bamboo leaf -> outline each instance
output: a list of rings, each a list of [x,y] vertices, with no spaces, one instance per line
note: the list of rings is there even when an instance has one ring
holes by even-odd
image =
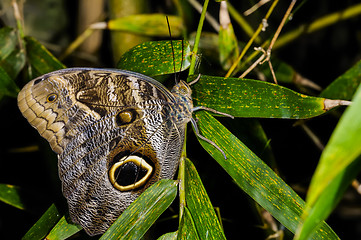
[[[57,208],[53,203],[49,208],[41,217],[29,230],[24,236],[22,239],[24,240],[43,239],[51,229],[57,222],[61,218],[61,214],[59,212]]]
[[[28,59],[31,65],[35,70],[35,74],[34,74],[33,78],[40,75],[60,69],[65,68],[65,65],[64,65],[58,60],[42,45],[36,40],[34,38],[30,37],[25,37],[27,54]]]
[[[23,68],[25,64],[26,60],[25,54],[23,50],[16,49],[6,58],[0,61],[0,67],[2,67],[8,74],[14,80]]]
[[[301,217],[305,204],[303,200],[279,177],[262,161],[241,142],[208,113],[204,111],[195,113],[198,119],[198,126],[203,136],[215,142],[225,153],[228,159],[224,159],[223,155],[213,146],[201,140],[202,145],[207,151],[222,167],[245,192],[249,195],[259,204],[270,213],[283,225],[294,233],[301,221]],[[312,234],[312,239],[338,239],[337,236],[327,224],[323,222]]]
[[[174,232],[167,233],[158,238],[157,240],[175,240],[177,239],[178,231]]]
[[[361,84],[356,93],[351,106],[347,108],[335,129],[326,147],[321,156],[319,164],[313,177],[307,197],[307,210],[304,215],[306,218],[304,225],[300,231],[299,238],[304,239],[308,236],[314,225],[326,218],[340,199],[342,193],[348,185],[351,180],[356,176],[360,169],[361,165],[361,116],[360,112],[361,106]]]
[[[178,238],[176,239],[180,240],[187,239],[198,240],[199,238],[195,224],[193,220],[190,212],[186,206],[184,209],[184,210],[180,224]]]
[[[323,90],[320,96],[327,98],[334,99],[338,99],[351,100],[353,96],[361,82],[361,61],[359,61],[345,73],[343,74],[331,83],[327,88]]]
[[[25,208],[25,206],[22,200],[20,195],[21,189],[17,186],[6,184],[0,184],[0,200],[16,208],[24,210]]]
[[[0,29],[0,60],[2,60],[4,59],[14,51],[17,44],[17,37],[15,29],[9,28],[10,27],[5,27]]]
[[[231,67],[233,63],[237,61],[239,49],[238,48],[238,44],[236,35],[235,35],[232,23],[231,23],[227,7],[227,2],[222,2],[220,6],[220,19],[219,40],[218,44],[220,55],[220,63],[223,69],[227,70]]]
[[[120,216],[100,239],[140,239],[160,215],[163,211],[167,209],[177,195],[177,181],[166,179],[157,182],[152,185],[133,202]]]
[[[57,223],[54,227],[46,237],[47,240],[62,240],[67,239],[73,235],[83,229],[82,228],[80,225],[79,225],[72,223],[67,217],[63,216]]]
[[[132,32],[133,33],[150,36],[169,37],[169,32],[166,20],[166,16],[168,16],[169,21],[171,29],[171,34],[174,36],[180,36],[182,28],[182,21],[181,17],[162,14],[139,14],[135,15],[131,15],[111,20],[108,21],[108,29],[112,30]]]
[[[225,113],[228,113],[236,117],[250,117],[273,118],[283,118],[298,119],[309,118],[321,115],[327,111],[324,98],[320,98],[308,96],[298,93],[279,85],[255,80],[232,78],[225,78],[202,75],[200,79],[194,86],[193,98],[195,105],[209,107]]]
[[[190,217],[186,215],[184,220],[187,226],[183,226],[188,230],[192,230],[192,223],[191,219],[193,219],[195,228],[196,228],[199,239],[226,239],[213,207],[203,185],[199,176],[193,164],[189,159],[185,159],[185,193],[186,205],[189,210]],[[181,226],[180,236],[184,236],[184,234],[189,234],[184,232],[185,231]]]
[[[167,74],[176,72],[184,70],[188,68],[190,64],[190,47],[189,43],[179,40],[174,41],[152,41],[143,43],[136,46],[125,53],[122,57],[118,63],[117,68],[124,69],[136,72],[142,73],[148,76],[153,76]],[[173,57],[173,49],[174,51],[174,60]]]
[[[14,81],[0,65],[0,96],[3,95],[9,96],[12,97],[17,97],[17,94],[20,90],[17,86]]]

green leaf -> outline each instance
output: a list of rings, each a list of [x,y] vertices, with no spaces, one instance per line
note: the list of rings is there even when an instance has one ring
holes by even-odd
[[[357,63],[351,68],[335,80],[325,89],[321,92],[320,96],[327,98],[334,99],[338,99],[351,100],[353,96],[361,82],[361,61]]]
[[[196,227],[191,215],[191,214],[186,206],[184,209],[184,210],[180,224],[178,238],[177,237],[178,240],[189,239],[195,240],[199,239],[199,235],[198,235]],[[217,238],[213,238],[209,237],[212,239],[219,239]],[[224,238],[224,236],[221,237]]]
[[[173,232],[167,233],[158,238],[157,240],[175,240],[177,239],[178,231]]]
[[[300,119],[318,116],[326,112],[324,104],[324,98],[320,98],[308,96],[298,93],[279,85],[255,80],[232,78],[225,78],[202,75],[199,81],[194,84],[193,99],[196,106],[202,106],[216,109],[221,112],[228,113],[236,117],[250,117],[273,118],[281,118]]]
[[[312,179],[307,198],[307,206],[305,214],[306,221],[300,232],[300,239],[304,239],[312,229],[314,225],[326,218],[340,199],[340,196],[352,179],[356,176],[360,169],[361,153],[361,116],[360,112],[361,106],[361,84],[356,93],[352,103],[346,110],[342,116],[321,156],[319,164]]]
[[[185,223],[192,224],[189,218],[193,219],[193,220],[199,239],[226,239],[213,207],[203,185],[199,176],[193,164],[189,159],[185,159],[185,192],[186,206],[189,210],[191,216],[186,216]],[[188,225],[186,228],[190,230],[193,228]],[[180,236],[183,236],[184,230],[180,232]]]
[[[17,95],[20,90],[17,86],[14,81],[0,65],[0,95],[4,95],[12,97],[17,97]]]
[[[0,62],[0,67],[2,67],[8,74],[14,80],[23,68],[25,64],[26,60],[25,54],[23,50],[16,49],[6,58],[1,61]]]
[[[207,112],[203,111],[195,113],[198,119],[198,126],[203,136],[213,141],[225,152],[227,159],[224,159],[223,155],[215,147],[204,141],[200,141],[202,145],[207,151],[212,156],[243,190],[265,209],[283,225],[291,231],[295,232],[297,227],[301,221],[301,217],[305,203],[289,186],[262,161],[241,142]],[[327,224],[323,222],[313,233],[313,239],[338,239],[337,236]]]
[[[125,53],[122,57],[118,63],[117,68],[123,69],[140,73],[144,74],[148,76],[154,76],[172,73],[185,70],[189,67],[190,63],[190,46],[188,42],[179,40],[174,41],[152,41],[143,43],[136,46]],[[174,60],[173,57],[173,49],[174,51]]]
[[[237,40],[232,24],[229,20],[228,12],[226,10],[226,14],[223,10],[222,6],[221,9],[220,14],[224,14],[228,16],[228,23],[223,23],[221,22],[219,33],[219,40],[218,44],[220,56],[220,63],[222,67],[224,70],[228,70],[233,64],[233,63],[237,61],[239,49],[238,48],[238,44]],[[223,17],[219,19],[222,21]]]
[[[58,60],[41,44],[38,41],[31,37],[25,37],[26,45],[27,55],[29,62],[36,72],[34,77],[57,70],[64,68],[65,68],[65,65],[64,65]]]
[[[25,206],[20,196],[21,189],[17,186],[6,184],[0,184],[0,200],[16,208],[24,210],[25,208]]]
[[[54,204],[52,204],[49,208],[41,217],[30,229],[24,236],[22,239],[24,240],[43,239],[51,229],[59,220],[61,217],[61,215],[58,210]]]
[[[17,37],[16,32],[14,29],[7,27],[5,27],[0,29],[0,60],[2,60],[6,58],[15,48],[17,44]]]
[[[171,31],[172,37],[180,36],[182,28],[182,21],[181,17],[162,14],[139,14],[137,15],[131,15],[124,17],[111,20],[108,21],[108,29],[113,30],[121,31],[125,31],[148,36],[169,37],[169,32],[166,17],[167,15],[169,20]]]
[[[81,230],[82,230],[82,227],[79,225],[72,223],[67,217],[63,216],[58,222],[55,226],[46,237],[47,240],[60,240],[67,239]]]
[[[155,221],[170,205],[176,196],[177,192],[177,181],[165,179],[155,183],[139,196],[120,216],[100,239],[139,239],[146,233],[149,228]]]

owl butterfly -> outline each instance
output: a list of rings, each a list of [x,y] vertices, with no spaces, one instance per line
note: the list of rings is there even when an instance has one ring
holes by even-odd
[[[192,111],[199,109],[193,107],[190,86],[184,80],[176,84],[171,91],[155,80],[142,74],[115,69],[70,68],[49,73],[30,81],[21,91],[18,96],[18,105],[23,115],[29,122],[50,144],[53,151],[57,153],[59,174],[62,184],[62,191],[67,200],[72,221],[81,225],[89,235],[103,234],[122,212],[149,186],[160,179],[173,178],[177,169],[183,145],[186,125],[191,119]]]

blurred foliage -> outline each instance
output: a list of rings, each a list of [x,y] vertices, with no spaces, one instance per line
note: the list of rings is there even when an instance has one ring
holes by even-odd
[[[229,1],[228,8],[226,2],[209,1],[204,26],[200,20],[199,4],[193,0],[155,1],[151,4],[147,1],[120,1],[2,0],[0,4],[0,108],[1,113],[0,178],[0,238],[51,239],[64,239],[73,235],[74,239],[91,238],[69,221],[65,199],[61,194],[61,186],[57,177],[56,158],[48,146],[22,117],[16,106],[16,94],[26,82],[39,75],[68,66],[115,67],[144,73],[164,82],[169,73],[193,66],[187,81],[193,80],[201,73],[200,81],[192,85],[195,107],[200,105],[234,115],[236,119],[221,118],[217,120],[207,113],[201,112],[195,114],[202,135],[215,142],[226,155],[226,160],[218,149],[200,139],[201,146],[190,130],[187,139],[187,158],[182,158],[179,173],[180,182],[170,180],[157,183],[134,202],[103,237],[122,235],[148,239],[189,239],[205,239],[211,235],[216,239],[238,239],[247,235],[256,240],[273,236],[278,239],[292,239],[295,232],[300,239],[361,239],[358,228],[360,221],[360,194],[353,188],[349,188],[350,182],[357,188],[357,179],[360,168],[361,124],[360,99],[360,43],[361,5],[356,1],[298,1],[271,54],[271,62],[279,85],[274,84],[268,63],[258,65],[245,79],[223,78],[233,63],[237,67],[231,76],[238,77],[263,53],[252,48],[261,46],[266,50],[288,7],[289,1],[272,1],[258,8],[252,14],[245,16],[244,12],[254,6],[256,1]],[[147,42],[151,40],[166,40],[165,33],[167,29],[166,15],[170,17],[171,38],[187,40],[174,42],[174,59],[169,41]],[[352,107],[330,108],[347,102],[331,101],[327,99],[353,100]],[[328,143],[325,152],[317,148],[315,142]],[[149,209],[141,218],[134,217],[140,208]],[[174,200],[175,194],[179,183],[179,203]],[[165,84],[174,83],[174,77],[169,77]],[[239,62],[235,62],[241,52],[245,53]],[[129,229],[134,223],[139,231]],[[305,218],[306,223],[303,229],[300,224]],[[186,80],[187,71],[180,75]],[[312,186],[306,196],[312,178]],[[267,24],[261,20],[267,17]],[[193,53],[195,45],[199,50]],[[271,214],[266,216],[265,209]]]

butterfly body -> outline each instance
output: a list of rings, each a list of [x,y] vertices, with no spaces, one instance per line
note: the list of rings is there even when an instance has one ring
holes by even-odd
[[[183,145],[186,124],[190,121],[193,107],[190,87],[182,80],[170,91],[157,81],[141,74],[120,70],[83,68],[70,68],[46,74],[28,83],[19,94],[18,103],[20,110],[32,126],[36,128],[43,137],[48,140],[52,148],[58,155],[59,176],[62,182],[62,191],[68,202],[70,215],[73,221],[80,224],[90,236],[103,233],[130,204],[151,184],[163,178],[174,178]]]

